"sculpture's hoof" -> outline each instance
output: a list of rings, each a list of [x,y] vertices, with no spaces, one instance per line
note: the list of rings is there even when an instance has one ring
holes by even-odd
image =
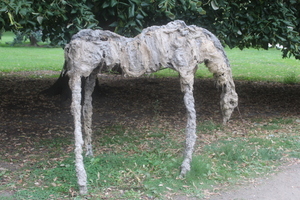
[[[89,157],[93,157],[93,154],[92,145],[87,145],[86,148],[86,152],[85,156]]]
[[[87,151],[85,155],[87,157],[93,157],[93,152],[91,151]]]
[[[80,195],[86,195],[88,192],[87,186],[79,186],[79,191]]]
[[[183,164],[181,166],[181,171],[179,177],[180,178],[184,178],[186,175],[189,170],[190,172],[190,166],[189,165],[187,166]]]
[[[180,176],[179,174],[178,179],[184,179],[185,178],[185,174],[181,174],[180,172]]]

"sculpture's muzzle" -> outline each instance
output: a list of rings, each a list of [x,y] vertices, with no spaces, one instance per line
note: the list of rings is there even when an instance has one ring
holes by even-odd
[[[234,110],[238,105],[238,96],[234,89],[230,88],[232,89],[227,88],[224,92],[224,90],[222,91],[220,104],[223,118],[223,124],[226,124],[229,120]]]

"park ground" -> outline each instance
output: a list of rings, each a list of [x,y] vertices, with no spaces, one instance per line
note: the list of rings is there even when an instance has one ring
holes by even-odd
[[[58,73],[51,71],[39,71],[31,72],[2,73],[0,80],[0,92],[1,96],[0,111],[0,144],[1,152],[0,169],[15,172],[23,170],[30,170],[30,162],[34,163],[38,160],[50,153],[46,144],[35,145],[38,140],[54,139],[63,135],[72,142],[72,118],[69,111],[70,100],[62,102],[59,96],[46,96],[39,93],[53,84],[56,78],[48,78],[43,76]],[[185,110],[182,99],[182,95],[178,78],[153,78],[149,77],[129,79],[124,79],[117,76],[102,76],[100,83],[100,88],[94,96],[94,129],[122,124],[127,127],[135,128],[156,126],[160,128],[184,129],[185,123]],[[235,111],[230,122],[224,130],[231,132],[232,136],[242,138],[257,131],[268,137],[272,137],[282,131],[286,133],[298,135],[300,123],[300,84],[289,85],[281,83],[247,81],[237,80],[236,89],[239,96],[239,111]],[[290,158],[284,158],[281,163],[286,167],[274,167],[274,171],[267,172],[265,177],[261,179],[253,178],[248,178],[237,184],[216,186],[216,190],[207,190],[204,198],[219,199],[267,199],[259,194],[276,194],[282,187],[292,192],[285,192],[285,199],[298,199],[300,189],[299,174],[299,160]],[[220,92],[215,87],[212,79],[195,79],[195,96],[198,121],[212,121],[219,125],[221,121],[219,109],[219,100]],[[7,197],[13,194],[22,184],[26,185],[21,177],[4,176],[1,185],[14,182],[15,186],[0,192],[0,196]],[[222,137],[223,131],[217,130],[211,135],[198,136],[198,145],[204,143],[212,143]],[[269,122],[275,119],[293,119],[293,123],[286,124],[283,128],[270,128]],[[199,199],[195,197],[181,196],[179,194],[171,194],[165,199]],[[62,152],[73,152],[72,143],[61,148]],[[122,151],[118,149],[104,149],[100,151]],[[52,155],[52,159],[63,159],[58,155]],[[274,197],[269,199],[282,199]],[[36,182],[36,187],[41,183]],[[196,149],[195,153],[201,153]],[[275,174],[274,178],[269,174]]]

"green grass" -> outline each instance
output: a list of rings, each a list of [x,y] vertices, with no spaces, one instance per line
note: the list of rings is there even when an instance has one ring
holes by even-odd
[[[238,49],[230,49],[226,48],[225,50],[231,63],[232,71],[234,79],[254,81],[259,81],[282,82],[288,84],[294,84],[300,82],[300,61],[293,58],[282,59],[280,50],[273,49],[265,50],[245,49],[242,51]],[[5,43],[13,41],[13,34],[9,32],[3,35],[0,41],[0,52],[1,58],[0,71],[5,72],[47,70],[59,71],[62,67],[64,58],[63,53],[63,49],[59,48],[47,48],[25,47],[12,47]],[[197,78],[211,78],[212,75],[203,64],[200,65],[196,75]],[[159,77],[178,77],[178,73],[170,69],[166,69],[155,73],[154,76]]]
[[[194,154],[191,171],[185,179],[178,178],[179,168],[182,161],[182,153],[184,141],[184,130],[168,128],[161,129],[153,125],[149,128],[139,129],[125,127],[121,125],[105,127],[95,131],[94,142],[95,158],[85,158],[85,165],[88,175],[89,195],[85,197],[79,197],[74,166],[74,154],[64,149],[73,150],[73,139],[67,138],[63,136],[39,140],[33,145],[32,149],[38,149],[42,146],[47,154],[37,154],[18,171],[0,171],[0,179],[11,180],[9,183],[1,184],[0,190],[6,191],[15,190],[14,195],[6,199],[127,199],[138,199],[145,196],[160,199],[166,199],[174,193],[195,196],[200,198],[204,196],[204,191],[209,190],[214,186],[223,183],[233,184],[242,179],[259,176],[274,169],[277,165],[281,164],[283,159],[292,157],[300,158],[299,127],[293,118],[278,118],[274,119],[257,119],[249,124],[233,124],[232,129],[217,124],[212,121],[198,122],[197,133],[201,137]],[[294,59],[282,59],[280,51],[273,49],[268,51],[249,49],[242,51],[235,49],[226,49],[232,67],[234,79],[257,81],[276,81],[291,84],[299,81],[299,61]],[[0,46],[0,72],[20,71],[51,70],[60,71],[63,63],[63,50],[59,48],[12,47],[4,43],[11,41],[12,34],[3,35]],[[202,64],[197,73],[197,77],[208,78],[212,76]],[[155,74],[155,76],[179,76],[174,71],[165,70]],[[233,134],[237,127],[241,128],[247,134],[243,137]],[[15,154],[20,153],[21,146],[15,150]],[[154,107],[160,106],[156,102]],[[160,117],[157,112],[157,121]]]
[[[36,148],[43,146],[49,154],[34,158],[35,162],[28,162],[23,169],[17,172],[6,172],[0,176],[13,177],[20,181],[5,185],[1,185],[0,190],[14,188],[15,192],[11,199],[133,199],[144,197],[159,199],[165,199],[173,193],[194,196],[200,198],[204,197],[204,191],[211,190],[219,184],[234,184],[244,179],[261,176],[265,173],[272,171],[281,163],[283,158],[300,158],[300,136],[296,133],[300,131],[300,126],[295,126],[292,131],[297,134],[284,133],[285,127],[295,123],[293,118],[286,119],[260,120],[261,124],[277,125],[277,130],[283,130],[274,134],[273,130],[252,135],[250,130],[248,136],[242,137],[232,135],[231,130],[217,126],[211,121],[204,122],[205,128],[200,130],[198,134],[202,136],[201,141],[212,141],[199,144],[193,157],[191,170],[185,178],[178,178],[180,165],[182,161],[184,130],[168,130],[155,127],[138,129],[125,127],[121,125],[105,127],[95,132],[94,141],[95,158],[84,158],[85,165],[88,175],[89,196],[83,197],[78,196],[74,164],[74,154],[61,149],[72,149],[71,138],[66,139],[63,135],[53,139],[43,139],[33,144]],[[207,131],[214,132],[221,130],[228,133],[217,140],[213,140],[211,134],[205,135],[201,133]]]
[[[10,42],[14,39],[12,33],[8,33],[3,35],[0,41],[0,59],[1,57],[0,70],[2,72],[8,72],[29,71],[48,70],[59,71],[61,70],[64,62],[63,49],[61,48],[49,48],[21,46],[17,47],[11,46],[6,44],[6,42]]]
[[[233,75],[234,79],[254,81],[285,82],[283,83],[291,84],[296,83],[300,81],[300,61],[293,58],[282,59],[281,52],[280,50],[272,49],[266,50],[246,49],[242,50],[236,49],[230,49],[226,48],[225,50],[227,54],[230,61]],[[201,64],[196,74],[196,77],[201,78],[212,78],[212,75],[205,66],[206,65]],[[158,72],[155,74],[159,77],[167,76],[178,77],[178,73],[167,68],[165,71]]]
[[[14,33],[12,32],[4,32],[1,37],[0,44],[0,46],[7,46],[13,41],[14,37]]]
[[[233,75],[235,79],[240,79],[253,80],[260,81],[283,82],[286,77],[290,76],[290,74],[295,74],[297,78],[297,81],[299,81],[300,70],[299,65],[300,65],[300,61],[293,58],[282,59],[281,51],[274,49],[264,50],[246,49],[242,51],[238,49],[233,49],[231,50],[227,50],[228,57],[231,62],[232,67]]]
[[[0,42],[0,47],[6,47],[10,46],[21,47],[25,45],[29,45],[30,43],[29,39],[24,40],[20,43],[14,44],[14,40],[16,36],[15,35],[13,32],[4,32],[1,37]],[[46,46],[50,43],[41,41],[37,43],[38,45],[42,46]]]
[[[46,70],[61,71],[63,64],[63,50],[59,48],[45,48],[23,47],[0,47],[0,51],[1,59],[0,68],[2,72],[30,71]]]

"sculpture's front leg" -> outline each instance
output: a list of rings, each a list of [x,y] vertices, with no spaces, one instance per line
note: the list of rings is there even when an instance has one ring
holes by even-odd
[[[78,75],[71,75],[70,78],[69,84],[72,91],[72,99],[71,110],[74,120],[74,125],[75,147],[75,151],[74,149],[75,157],[75,166],[76,170],[77,180],[79,186],[80,194],[87,194],[87,175],[84,166],[83,158],[82,153],[82,147],[84,143],[83,140],[81,122],[81,77]]]
[[[98,73],[94,72],[86,79],[85,88],[85,95],[83,107],[83,114],[84,124],[85,138],[86,156],[93,156],[92,143],[92,115],[93,111],[92,102],[92,94],[95,86],[95,82],[97,74]]]
[[[186,134],[186,143],[183,162],[181,166],[181,171],[180,175],[181,177],[185,176],[188,171],[190,171],[190,164],[192,160],[192,155],[197,136],[196,133],[196,113],[194,104],[193,89],[193,80],[191,84],[187,81],[191,79],[185,80],[181,77],[181,86],[184,93],[184,102],[187,112],[187,124],[185,132]]]

